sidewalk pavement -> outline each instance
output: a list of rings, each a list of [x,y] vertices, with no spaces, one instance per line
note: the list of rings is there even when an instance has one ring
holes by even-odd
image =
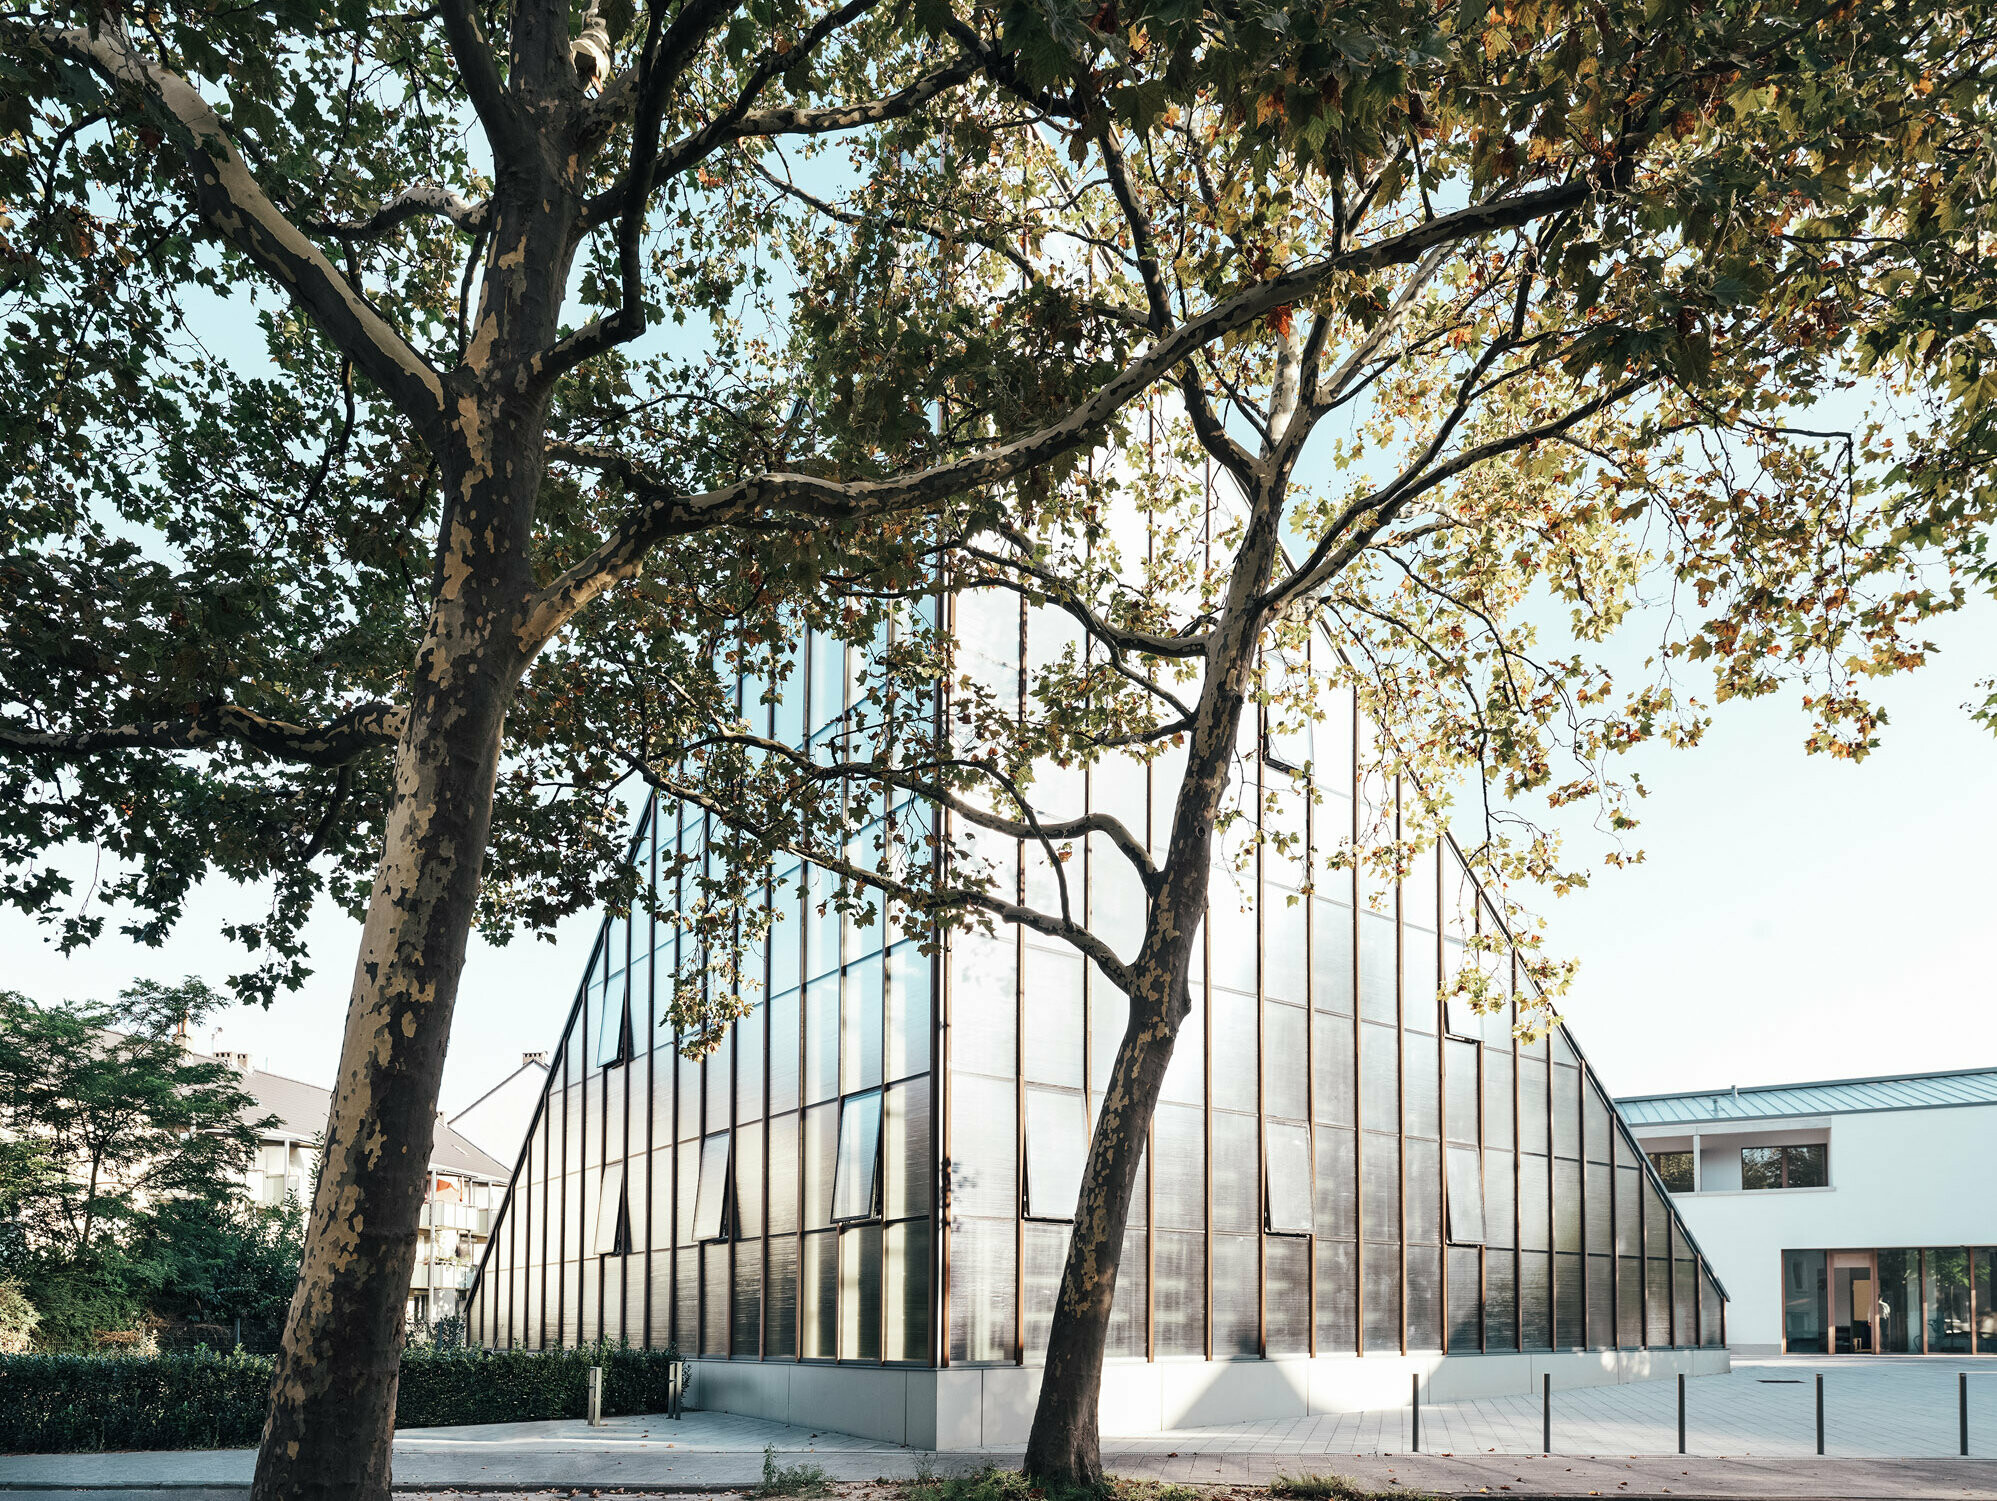
[[[1829,1459],[1774,1457],[1399,1455],[1137,1449],[1109,1440],[1104,1463],[1116,1474],[1203,1485],[1261,1486],[1279,1474],[1338,1472],[1375,1489],[1521,1498],[1538,1496],[1794,1498],[1798,1501],[1946,1501],[1997,1497],[1997,1459]],[[396,1491],[411,1496],[515,1495],[524,1491],[749,1491],[760,1481],[765,1441],[782,1465],[814,1464],[841,1481],[912,1478],[925,1460],[943,1474],[1017,1462],[1018,1450],[931,1455],[839,1434],[815,1433],[728,1415],[689,1414],[684,1424],[651,1417],[611,1419],[602,1430],[571,1421],[412,1431],[396,1438]],[[252,1473],[252,1450],[0,1457],[0,1490],[36,1491],[38,1501],[224,1501],[241,1501]]]

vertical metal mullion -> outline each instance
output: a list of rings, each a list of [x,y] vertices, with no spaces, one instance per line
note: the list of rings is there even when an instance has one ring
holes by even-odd
[[[1265,1034],[1266,982],[1266,943],[1263,910],[1266,894],[1264,853],[1259,836],[1255,854],[1254,895],[1256,962],[1255,1015],[1256,1061],[1256,1219],[1258,1355],[1268,1358],[1267,1321],[1268,1270],[1266,1139],[1266,1038]],[[1257,835],[1262,835],[1266,782],[1263,754],[1265,729],[1259,704],[1248,703],[1243,711],[1255,713],[1255,775],[1254,792]]]
[[[1637,1237],[1641,1334],[1640,1346],[1647,1349],[1652,1344],[1648,1317],[1650,1300],[1648,1269],[1648,1196],[1643,1191],[1646,1181],[1645,1154],[1638,1150],[1633,1153],[1638,1158],[1636,1190],[1637,1208]]]
[[[1347,877],[1348,972],[1354,1076],[1353,1124],[1355,1147],[1352,1166],[1355,1213],[1352,1299],[1356,1354],[1366,1354],[1364,1286],[1368,1262],[1364,1190],[1366,1087],[1362,1068],[1363,1010],[1360,993],[1359,890],[1357,852],[1358,820],[1358,757],[1360,713],[1355,691],[1348,724],[1351,759],[1343,768],[1348,800],[1348,848],[1355,856]]]
[[[1523,1226],[1524,1212],[1521,1193],[1523,1147],[1522,1124],[1522,1086],[1521,1051],[1516,1029],[1516,1003],[1509,999],[1505,1010],[1514,1028],[1509,1038],[1512,1054],[1512,1074],[1513,1148],[1512,1152],[1514,1220],[1512,1256],[1514,1262],[1513,1293],[1515,1336],[1515,1349],[1523,1354]],[[1491,916],[1500,936],[1505,940],[1508,966],[1507,987],[1514,997],[1517,992],[1517,955],[1494,911]]]
[[[1402,879],[1397,874],[1392,888],[1395,936],[1394,975],[1396,998],[1396,1068],[1398,1104],[1397,1157],[1400,1186],[1399,1194],[1400,1352],[1405,1355],[1408,1349],[1408,1116],[1406,1052],[1407,1020],[1407,999],[1405,993],[1405,916]],[[1398,775],[1393,784],[1393,835],[1398,847],[1401,831],[1401,784]]]
[[[1444,1354],[1450,1353],[1450,1241],[1448,1215],[1448,1164],[1451,1138],[1447,1075],[1449,1036],[1439,995],[1431,994],[1427,999],[1436,1041],[1436,1078],[1438,1094],[1438,1179],[1436,1190],[1439,1197],[1439,1345]],[[1431,940],[1434,950],[1432,971],[1440,982],[1442,971],[1442,943],[1444,924],[1442,889],[1442,846],[1439,838],[1434,850],[1431,907],[1436,925]]]
[[[1015,1239],[1014,1316],[1013,1362],[1024,1365],[1025,1275],[1025,1161],[1026,1157],[1024,1060],[1027,1042],[1024,997],[1024,930],[1015,925],[1015,1023],[1013,1081],[1015,1088],[1015,1171],[1013,1225]],[[1016,717],[1024,719],[1029,664],[1027,633],[1027,604],[1022,595],[1016,618]],[[1025,841],[1016,845],[1016,900],[1024,907]]]
[[[1318,1232],[1316,1228],[1317,1121],[1316,1112],[1316,999],[1315,990],[1317,926],[1314,774],[1302,782],[1304,881],[1305,952],[1304,969],[1306,1099],[1305,1103],[1306,1133],[1310,1144],[1311,1234],[1306,1240],[1307,1354],[1314,1359],[1318,1354]],[[1306,683],[1315,687],[1311,674],[1311,641],[1306,637],[1304,664]]]
[[[931,968],[930,1126],[931,1146],[929,1269],[929,1336],[932,1364],[939,1370],[948,1366],[948,1272],[947,1157],[948,1061],[951,967],[947,961],[952,948],[946,938],[929,957]],[[936,690],[932,722],[933,743],[942,746],[947,717],[946,687]],[[941,821],[950,816],[940,804],[932,806],[929,816],[937,820],[936,860],[942,860],[941,850],[947,846]],[[939,572],[936,617],[940,628],[953,607],[953,598],[942,591]],[[932,870],[932,880],[945,873]]]
[[[663,809],[656,790],[650,796],[649,820],[651,833],[645,876],[646,888],[653,910],[648,913],[646,932],[647,986],[644,1001],[646,1052],[644,1160],[645,1202],[642,1315],[642,1348],[651,1349],[653,1342],[653,1228],[657,1220],[654,1167],[656,1140],[657,1038],[653,1020],[656,1014],[657,967],[656,961],[659,849]],[[639,1023],[633,1018],[634,1031]]]

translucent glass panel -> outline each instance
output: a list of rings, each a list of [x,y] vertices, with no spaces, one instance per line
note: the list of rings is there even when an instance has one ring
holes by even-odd
[[[1310,1244],[1304,1240],[1272,1238],[1264,1242],[1265,1306],[1265,1350],[1270,1355],[1305,1353],[1309,1348],[1310,1324]]]
[[[886,1091],[883,1118],[883,1214],[889,1220],[930,1213],[932,1192],[930,1081],[925,1075],[891,1087]]]
[[[1320,879],[1319,895],[1311,901],[1311,1001],[1314,1009],[1338,1015],[1351,1015],[1354,1010],[1354,916],[1350,904],[1350,873],[1341,876]],[[1343,903],[1323,899],[1343,884]]]
[[[1026,1091],[1026,1201],[1024,1212],[1035,1219],[1072,1220],[1079,1196],[1088,1151],[1089,1127],[1085,1097],[1078,1091],[1030,1087]]]
[[[1406,1345],[1412,1352],[1441,1350],[1443,1315],[1442,1252],[1438,1246],[1410,1244],[1406,1251]]]
[[[1446,1152],[1446,1233],[1450,1243],[1461,1245],[1482,1245],[1485,1240],[1485,1226],[1482,1165],[1476,1148],[1451,1145]]]
[[[1220,1359],[1259,1353],[1258,1238],[1252,1235],[1216,1234],[1211,1239],[1213,1263],[1212,1292],[1212,1326],[1213,1358]]]
[[[930,1226],[926,1220],[887,1225],[884,1236],[885,1302],[884,1359],[925,1363],[931,1361],[929,1319],[930,1267]]]
[[[885,1032],[885,1077],[891,1081],[926,1072],[930,1068],[933,982],[933,959],[914,942],[903,942],[889,950]]]
[[[1015,1246],[1012,1221],[968,1220],[954,1221],[950,1230],[949,1324],[951,1360],[956,1363],[1007,1361],[1013,1359]]]
[[[791,1358],[798,1352],[799,1242],[794,1235],[768,1240],[764,1299],[765,1335],[765,1358]]]
[[[1386,913],[1363,908],[1358,911],[1359,955],[1359,998],[1361,1015],[1369,1020],[1392,1023],[1398,1018],[1399,991],[1397,975],[1395,921],[1390,908]]]
[[[1016,1087],[1008,1081],[953,1072],[950,1093],[950,1158],[948,1168],[953,1216],[986,1216],[1010,1219],[1016,1210]]]
[[[1362,1238],[1370,1242],[1397,1243],[1401,1237],[1400,1208],[1400,1138],[1368,1131],[1360,1134],[1360,1211]]]
[[[1485,1348],[1490,1351],[1519,1349],[1517,1267],[1515,1254],[1510,1252],[1498,1253],[1487,1252],[1485,1262]]]
[[[762,1321],[761,1280],[761,1241],[738,1243],[735,1249],[733,1297],[731,1320],[731,1352],[738,1357],[759,1355]]]
[[[1309,1233],[1313,1228],[1312,1147],[1309,1132],[1304,1126],[1271,1121],[1264,1126],[1266,1212],[1265,1228],[1273,1233]]]
[[[1352,1353],[1356,1348],[1357,1316],[1357,1247],[1350,1241],[1330,1241],[1320,1238],[1314,1242],[1317,1280],[1317,1321],[1318,1351],[1322,1354]]]
[[[1205,1114],[1195,1107],[1160,1104],[1154,1116],[1155,1218],[1160,1228],[1174,1230],[1203,1230],[1206,1223],[1205,1192]]]
[[[1026,1081],[1079,1089],[1084,1085],[1084,963],[1079,953],[1069,949],[1055,951],[1030,943],[1024,947],[1022,979],[1025,1016],[1024,1062]]]
[[[1154,1324],[1156,1347],[1159,1356],[1206,1354],[1206,1238],[1201,1234],[1159,1230],[1154,1233]]]
[[[838,1308],[839,1237],[836,1231],[819,1231],[803,1236],[800,1319],[802,1342],[801,1355],[807,1358],[833,1358],[837,1356]]]
[[[1317,1235],[1338,1239],[1351,1239],[1357,1236],[1358,1190],[1355,1132],[1349,1130],[1321,1128],[1315,1133],[1314,1145],[1316,1161],[1315,1196],[1315,1227]]]
[[[1267,1115],[1300,1122],[1308,1117],[1308,1066],[1310,1059],[1306,1011],[1298,1006],[1268,1002],[1263,1007],[1264,1110]]]
[[[1257,1108],[1257,1007],[1253,996],[1216,988],[1211,994],[1210,1027],[1210,1061],[1213,1102],[1216,1109],[1254,1112]]]
[[[992,938],[980,934],[960,934],[952,937],[951,1057],[956,1067],[974,1067],[979,1071],[1007,1078],[1015,1072],[1018,1022],[1018,946],[1012,934]]]
[[[1392,1352],[1402,1349],[1401,1307],[1402,1273],[1399,1249],[1391,1246],[1367,1245],[1362,1248],[1362,1325],[1366,1350],[1372,1352]]]
[[[596,1256],[623,1255],[630,1248],[630,1234],[624,1196],[624,1166],[620,1161],[605,1169],[601,1177],[589,1252]]]
[[[1447,1280],[1445,1330],[1448,1349],[1456,1354],[1478,1351],[1482,1344],[1482,1270],[1480,1252],[1469,1247],[1453,1247],[1446,1252]]]
[[[875,1361],[881,1358],[883,1266],[883,1228],[877,1224],[855,1226],[839,1235],[839,1276],[840,1358],[850,1360]]]
[[[1320,1015],[1313,1029],[1311,1045],[1312,1068],[1314,1073],[1312,1103],[1314,1119],[1328,1125],[1351,1126],[1357,1124],[1357,1086],[1355,1043],[1352,1022]]]
[[[841,1049],[839,1087],[847,1092],[877,1088],[883,1080],[883,964],[878,954],[848,967],[843,976]],[[868,931],[879,934],[878,924]]]

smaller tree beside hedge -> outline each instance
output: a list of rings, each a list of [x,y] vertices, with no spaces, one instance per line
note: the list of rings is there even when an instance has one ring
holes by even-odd
[[[35,1453],[250,1447],[257,1443],[266,1413],[274,1362],[267,1356],[198,1352],[147,1357],[111,1357],[58,1354],[0,1354],[0,1453]],[[403,1355],[396,1413],[398,1429],[580,1417],[586,1415],[588,1370],[604,1366],[604,1412],[613,1416],[666,1410],[672,1351],[590,1346],[546,1351],[412,1348]]]

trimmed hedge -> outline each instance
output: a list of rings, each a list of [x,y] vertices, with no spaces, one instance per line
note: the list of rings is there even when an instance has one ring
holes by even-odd
[[[0,1453],[250,1447],[259,1442],[274,1363],[270,1357],[198,1351],[145,1357],[107,1357],[61,1354],[0,1355]],[[404,1354],[398,1391],[397,1426],[407,1428],[583,1417],[587,1410],[587,1370],[604,1366],[604,1411],[611,1415],[665,1411],[672,1352],[591,1346],[542,1352],[415,1347]]]

